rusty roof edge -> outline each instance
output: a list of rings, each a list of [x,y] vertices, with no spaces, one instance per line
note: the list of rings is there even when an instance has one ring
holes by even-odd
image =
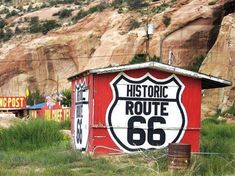
[[[227,80],[216,77],[209,75],[201,73],[199,73],[187,70],[173,66],[160,63],[151,61],[152,62],[147,62],[138,64],[126,65],[112,67],[100,68],[93,69],[85,71],[82,72],[68,78],[68,80],[71,80],[77,77],[82,77],[80,76],[86,75],[91,73],[96,74],[100,74],[117,72],[121,71],[130,70],[140,69],[147,68],[151,68],[176,74],[178,74],[190,77],[199,79],[210,80],[216,83],[216,82],[219,83],[224,84],[224,87],[232,85],[232,82]]]

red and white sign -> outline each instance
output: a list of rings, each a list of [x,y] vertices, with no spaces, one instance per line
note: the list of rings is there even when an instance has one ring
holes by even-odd
[[[158,149],[166,147],[170,143],[179,142],[184,134],[184,130],[187,125],[187,115],[184,107],[181,101],[182,94],[184,89],[183,83],[179,80],[177,76],[173,75],[165,79],[157,79],[148,73],[139,78],[132,78],[125,74],[121,73],[117,77],[113,79],[110,85],[112,89],[113,99],[108,109],[106,116],[107,126],[109,126],[109,133],[115,143],[125,152],[130,152],[147,149]]]
[[[0,108],[13,109],[17,109],[26,108],[26,97],[0,97]]]

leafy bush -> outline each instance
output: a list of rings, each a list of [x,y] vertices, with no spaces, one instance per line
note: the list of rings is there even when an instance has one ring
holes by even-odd
[[[44,34],[47,34],[50,30],[60,27],[60,25],[55,21],[57,20],[46,20],[48,21],[44,21],[42,25],[42,31],[40,31]]]
[[[70,130],[71,125],[70,120],[64,120],[66,121],[62,121],[59,123],[60,129]]]
[[[10,40],[13,35],[13,33],[11,29],[8,28],[4,30],[0,30],[0,41],[6,41]]]
[[[74,21],[78,21],[83,18],[89,14],[88,11],[85,11],[81,10],[77,13],[78,14],[71,19]]]
[[[201,65],[205,58],[205,56],[201,55],[197,57],[194,59],[194,61],[191,65],[186,68],[186,69],[197,72],[199,71]]]
[[[129,32],[130,31],[140,27],[140,23],[136,20],[135,19],[131,19],[129,22],[128,27]]]
[[[7,18],[18,15],[18,13],[14,10],[10,11],[12,12],[7,13],[6,18]]]
[[[156,13],[160,13],[166,10],[166,8],[170,7],[168,6],[170,5],[164,2],[159,6],[155,8],[157,9],[154,9],[155,14]]]
[[[7,23],[5,22],[6,21],[1,18],[0,19],[0,29],[4,28]]]
[[[42,32],[43,34],[47,34],[47,32],[55,28],[60,27],[60,25],[54,20],[48,20],[41,22],[40,22],[38,17],[32,17],[29,25],[29,32],[31,33],[35,33]]]
[[[160,57],[155,55],[152,57],[150,57],[150,61],[160,62]]]
[[[129,63],[130,64],[142,63],[146,61],[145,60],[146,54],[136,54]]]
[[[80,10],[75,17],[72,18],[73,21],[77,21],[83,18],[88,15],[96,12],[100,12],[104,10],[104,9],[108,7],[108,4],[104,2],[101,2],[101,3],[97,5],[92,7],[88,10],[86,11]]]
[[[170,25],[171,19],[171,18],[167,16],[163,16],[162,22],[163,22],[166,27],[168,27]]]
[[[23,32],[22,29],[21,29],[17,26],[16,25],[15,32],[16,35],[22,33]]]
[[[60,130],[58,123],[56,123],[52,121],[46,121],[38,119],[34,119],[36,120],[31,120],[27,122],[20,122],[10,127],[11,128],[1,130],[0,137],[0,150],[32,150],[40,148],[45,146],[49,146],[55,143],[60,141],[64,138],[63,137],[62,133],[58,130]]]
[[[138,9],[142,7],[143,5],[143,1],[141,0],[128,0],[126,1],[128,6],[129,6],[130,9]]]
[[[71,16],[72,14],[72,10],[70,9],[64,9],[54,14],[53,15],[53,16],[57,16],[58,15],[60,19],[63,18],[67,18]]]
[[[142,63],[146,61],[145,58],[146,60],[146,54],[136,54],[129,63],[129,64],[133,64]],[[154,55],[154,56],[149,58],[150,61],[154,61],[159,62],[160,61],[160,57],[158,57]]]
[[[70,4],[74,3],[74,0],[49,0],[50,7],[51,6],[53,6],[59,4]]]
[[[89,12],[90,13],[101,12],[108,7],[108,4],[104,1],[103,1],[97,5],[92,7],[88,10]]]
[[[29,25],[29,32],[32,33],[36,33],[41,32],[42,28],[41,30],[41,26],[39,21],[39,17],[37,16],[33,17],[31,17]]]
[[[124,0],[114,0],[111,5],[112,6],[115,8],[118,8],[122,5],[123,1]]]
[[[71,105],[71,90],[69,89],[65,89],[62,91],[62,95],[63,95],[66,97],[62,99],[61,103],[62,105],[70,107]]]
[[[45,100],[44,96],[40,93],[39,89],[35,89],[37,90],[31,92],[30,90],[29,96],[26,98],[27,105],[32,105],[40,103],[45,102]]]
[[[235,106],[233,106],[221,113],[222,117],[223,116],[227,113],[232,114],[234,117],[235,115]]]

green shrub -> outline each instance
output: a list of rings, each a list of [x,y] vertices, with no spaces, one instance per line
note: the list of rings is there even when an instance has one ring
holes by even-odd
[[[122,5],[123,1],[124,0],[114,0],[111,5],[112,6],[115,8],[118,8]]]
[[[221,113],[222,117],[223,116],[227,113],[231,114],[235,116],[235,106],[233,106]]]
[[[63,95],[66,97],[62,99],[61,103],[62,105],[70,107],[71,105],[71,90],[69,89],[65,89],[62,91],[62,95]]]
[[[131,19],[129,22],[128,27],[128,31],[130,31],[140,27],[140,23],[136,20],[135,19]]]
[[[53,6],[59,4],[70,4],[74,3],[74,0],[49,0],[50,7],[51,6]]]
[[[10,11],[12,12],[7,13],[6,18],[7,18],[18,15],[18,13],[14,10]]]
[[[71,126],[70,120],[67,120],[59,122],[60,129],[70,130]]]
[[[10,40],[13,35],[13,33],[11,29],[8,28],[4,30],[0,30],[0,41],[6,41]]]
[[[186,68],[186,69],[197,72],[199,71],[201,65],[205,58],[203,55],[199,55],[201,56],[196,57],[191,65]]]
[[[157,9],[154,9],[155,14],[156,13],[160,13],[166,10],[166,8],[170,7],[169,4],[168,4],[164,2],[165,3],[163,3],[159,6],[155,8]]]
[[[55,14],[52,15],[58,15],[60,19],[65,18],[67,18],[71,16],[72,14],[72,10],[70,9],[64,9],[60,11]]]
[[[170,25],[171,19],[171,18],[167,16],[163,16],[162,22],[163,22],[166,27],[168,27]]]
[[[44,97],[40,92],[38,88],[35,89],[37,90],[31,91],[30,92],[28,97],[26,97],[26,101],[27,105],[32,105],[40,103],[45,102],[45,98]]]
[[[143,5],[143,1],[141,0],[128,0],[126,1],[128,6],[129,6],[130,9],[138,9],[142,7]]]
[[[46,33],[53,29],[61,26],[55,21],[57,20],[48,20],[41,22],[40,22],[38,17],[32,17],[29,25],[29,32],[31,33],[35,33],[42,32],[44,34],[48,34]]]
[[[40,31],[44,34],[47,34],[50,30],[60,27],[60,25],[55,21],[57,20],[46,20],[48,21],[44,21],[42,25],[42,31]]]
[[[146,61],[145,58],[146,60],[146,54],[136,54],[129,63],[129,64],[133,64],[142,63]],[[154,61],[159,62],[160,61],[160,57],[158,57],[154,55],[154,56],[149,58],[149,61]]]
[[[146,54],[136,54],[129,63],[130,64],[142,63],[146,61],[145,60]]]
[[[17,25],[15,29],[15,34],[17,35],[23,32],[22,29],[20,29]]]
[[[1,18],[0,19],[0,29],[4,28],[7,23],[5,22],[6,21]]]
[[[74,21],[78,21],[83,18],[89,14],[88,11],[85,11],[81,10],[77,13],[78,14],[71,19]]]
[[[108,7],[108,4],[107,3],[103,1],[104,2],[102,2],[95,6],[92,7],[87,11],[91,14],[97,12],[101,12]]]
[[[32,33],[36,33],[41,32],[42,28],[41,30],[41,26],[39,21],[39,17],[37,16],[33,16],[35,17],[31,17],[29,25],[29,32]]]
[[[31,120],[27,122],[21,122],[14,125],[7,129],[3,129],[0,134],[0,150],[32,150],[40,148],[45,146],[49,146],[55,143],[60,141],[64,138],[63,137],[62,133],[58,130],[60,130],[58,123],[51,121],[46,121],[38,119],[34,119],[36,120]]]
[[[104,10],[104,9],[108,7],[108,4],[105,2],[101,2],[101,3],[97,5],[92,7],[88,10],[86,11],[80,10],[75,17],[72,18],[73,21],[77,21],[83,18],[88,15],[96,12],[100,12]]]

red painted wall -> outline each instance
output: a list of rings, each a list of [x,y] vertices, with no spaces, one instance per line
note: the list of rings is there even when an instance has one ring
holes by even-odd
[[[89,92],[89,133],[87,151],[92,152],[96,154],[100,154],[115,153],[121,150],[116,144],[111,137],[106,127],[106,113],[113,99],[113,95],[110,83],[119,73],[110,73],[106,74],[99,74],[86,76],[85,78],[81,78],[72,82],[72,102],[71,121],[72,133],[74,136],[74,126],[73,122],[74,116],[74,90],[75,84],[82,80],[86,80],[88,86]],[[176,75],[179,79],[185,86],[184,90],[182,94],[182,103],[184,107],[186,115],[188,119],[186,130],[182,138],[179,142],[182,143],[187,143],[191,144],[193,153],[199,151],[200,131],[200,122],[201,100],[201,80],[193,79],[188,77]],[[171,76],[172,74],[164,72],[148,69],[137,70],[125,71],[125,74],[133,78],[138,78],[143,77],[147,73],[158,79],[165,79]]]

